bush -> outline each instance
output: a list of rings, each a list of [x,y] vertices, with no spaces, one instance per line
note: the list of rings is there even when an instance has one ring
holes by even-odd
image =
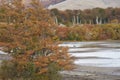
[[[62,31],[60,28],[58,28],[59,34],[58,32],[56,33],[58,37],[60,40],[73,41],[86,41],[84,40],[88,41],[95,40],[93,41],[98,40],[105,40],[109,39],[114,40],[119,40],[120,38],[120,34],[119,36],[120,32],[120,24],[103,24],[99,25],[85,25],[79,26],[69,27],[65,28],[67,27],[62,27]],[[61,34],[59,33],[65,33],[63,34],[65,35]],[[65,30],[66,29],[68,30]]]
[[[2,65],[0,69],[0,76],[2,80],[60,80],[61,78],[61,77],[58,71],[60,71],[60,67],[58,66],[54,63],[49,64],[48,67],[48,71],[43,74],[36,74],[37,68],[34,64],[28,62],[28,63],[23,66],[25,68],[21,69],[23,70],[19,69],[21,67],[17,64],[19,63],[15,63],[11,61],[4,61],[3,60]]]

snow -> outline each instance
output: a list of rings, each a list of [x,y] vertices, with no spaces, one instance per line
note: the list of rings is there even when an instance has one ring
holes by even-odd
[[[91,66],[104,67],[120,67],[120,59],[79,59],[74,62],[74,63],[78,65]]]
[[[0,51],[0,54],[8,54],[2,51]]]
[[[69,54],[70,54],[75,57],[78,58],[73,62],[78,65],[90,66],[105,67],[120,67],[120,42],[65,42],[65,43],[58,45],[61,46],[65,46],[69,47],[69,51],[68,49]],[[92,45],[96,45],[95,47],[91,47]],[[89,46],[87,47],[82,47],[84,46]],[[83,51],[85,52],[82,52]]]
[[[120,50],[119,52],[115,50],[109,50],[105,51],[107,50],[101,50],[103,51],[91,52],[88,53],[88,52],[82,54],[80,53],[69,53],[73,56],[78,57],[97,57],[106,58],[117,59],[115,58],[120,59]]]

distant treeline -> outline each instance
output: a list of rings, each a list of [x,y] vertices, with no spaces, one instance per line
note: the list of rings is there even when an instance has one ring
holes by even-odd
[[[92,9],[88,9],[81,11],[83,10],[71,10],[61,11],[57,9],[51,9],[50,11],[51,15],[54,19],[56,24],[64,24],[68,26],[70,26],[76,24],[104,24],[114,22],[119,23],[120,21],[120,8],[109,8],[105,9],[99,8],[96,8]]]

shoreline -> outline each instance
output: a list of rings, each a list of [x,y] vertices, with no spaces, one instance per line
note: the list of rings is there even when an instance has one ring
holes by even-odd
[[[61,80],[120,80],[120,68],[118,67],[99,67],[85,66],[78,66],[77,64],[77,68],[71,71],[64,71],[60,73],[63,75],[63,79]]]

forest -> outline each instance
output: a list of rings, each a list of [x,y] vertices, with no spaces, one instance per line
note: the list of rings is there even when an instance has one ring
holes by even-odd
[[[120,8],[110,8],[112,7],[104,9],[100,8],[89,9],[83,10],[69,10],[61,11],[57,9],[51,9],[50,11],[51,15],[54,19],[57,24],[63,24],[69,26],[77,24],[103,24],[110,23],[116,21],[116,23],[119,23],[120,21]]]
[[[51,9],[50,11],[51,15],[54,20],[54,22],[58,25],[60,26],[57,29],[57,30],[56,34],[59,40],[66,41],[87,41],[110,40],[120,40],[120,34],[119,36],[120,32],[120,8],[109,8],[105,9],[99,8],[96,8],[92,9],[87,9],[82,11],[80,10],[71,10],[61,11],[57,9]]]

